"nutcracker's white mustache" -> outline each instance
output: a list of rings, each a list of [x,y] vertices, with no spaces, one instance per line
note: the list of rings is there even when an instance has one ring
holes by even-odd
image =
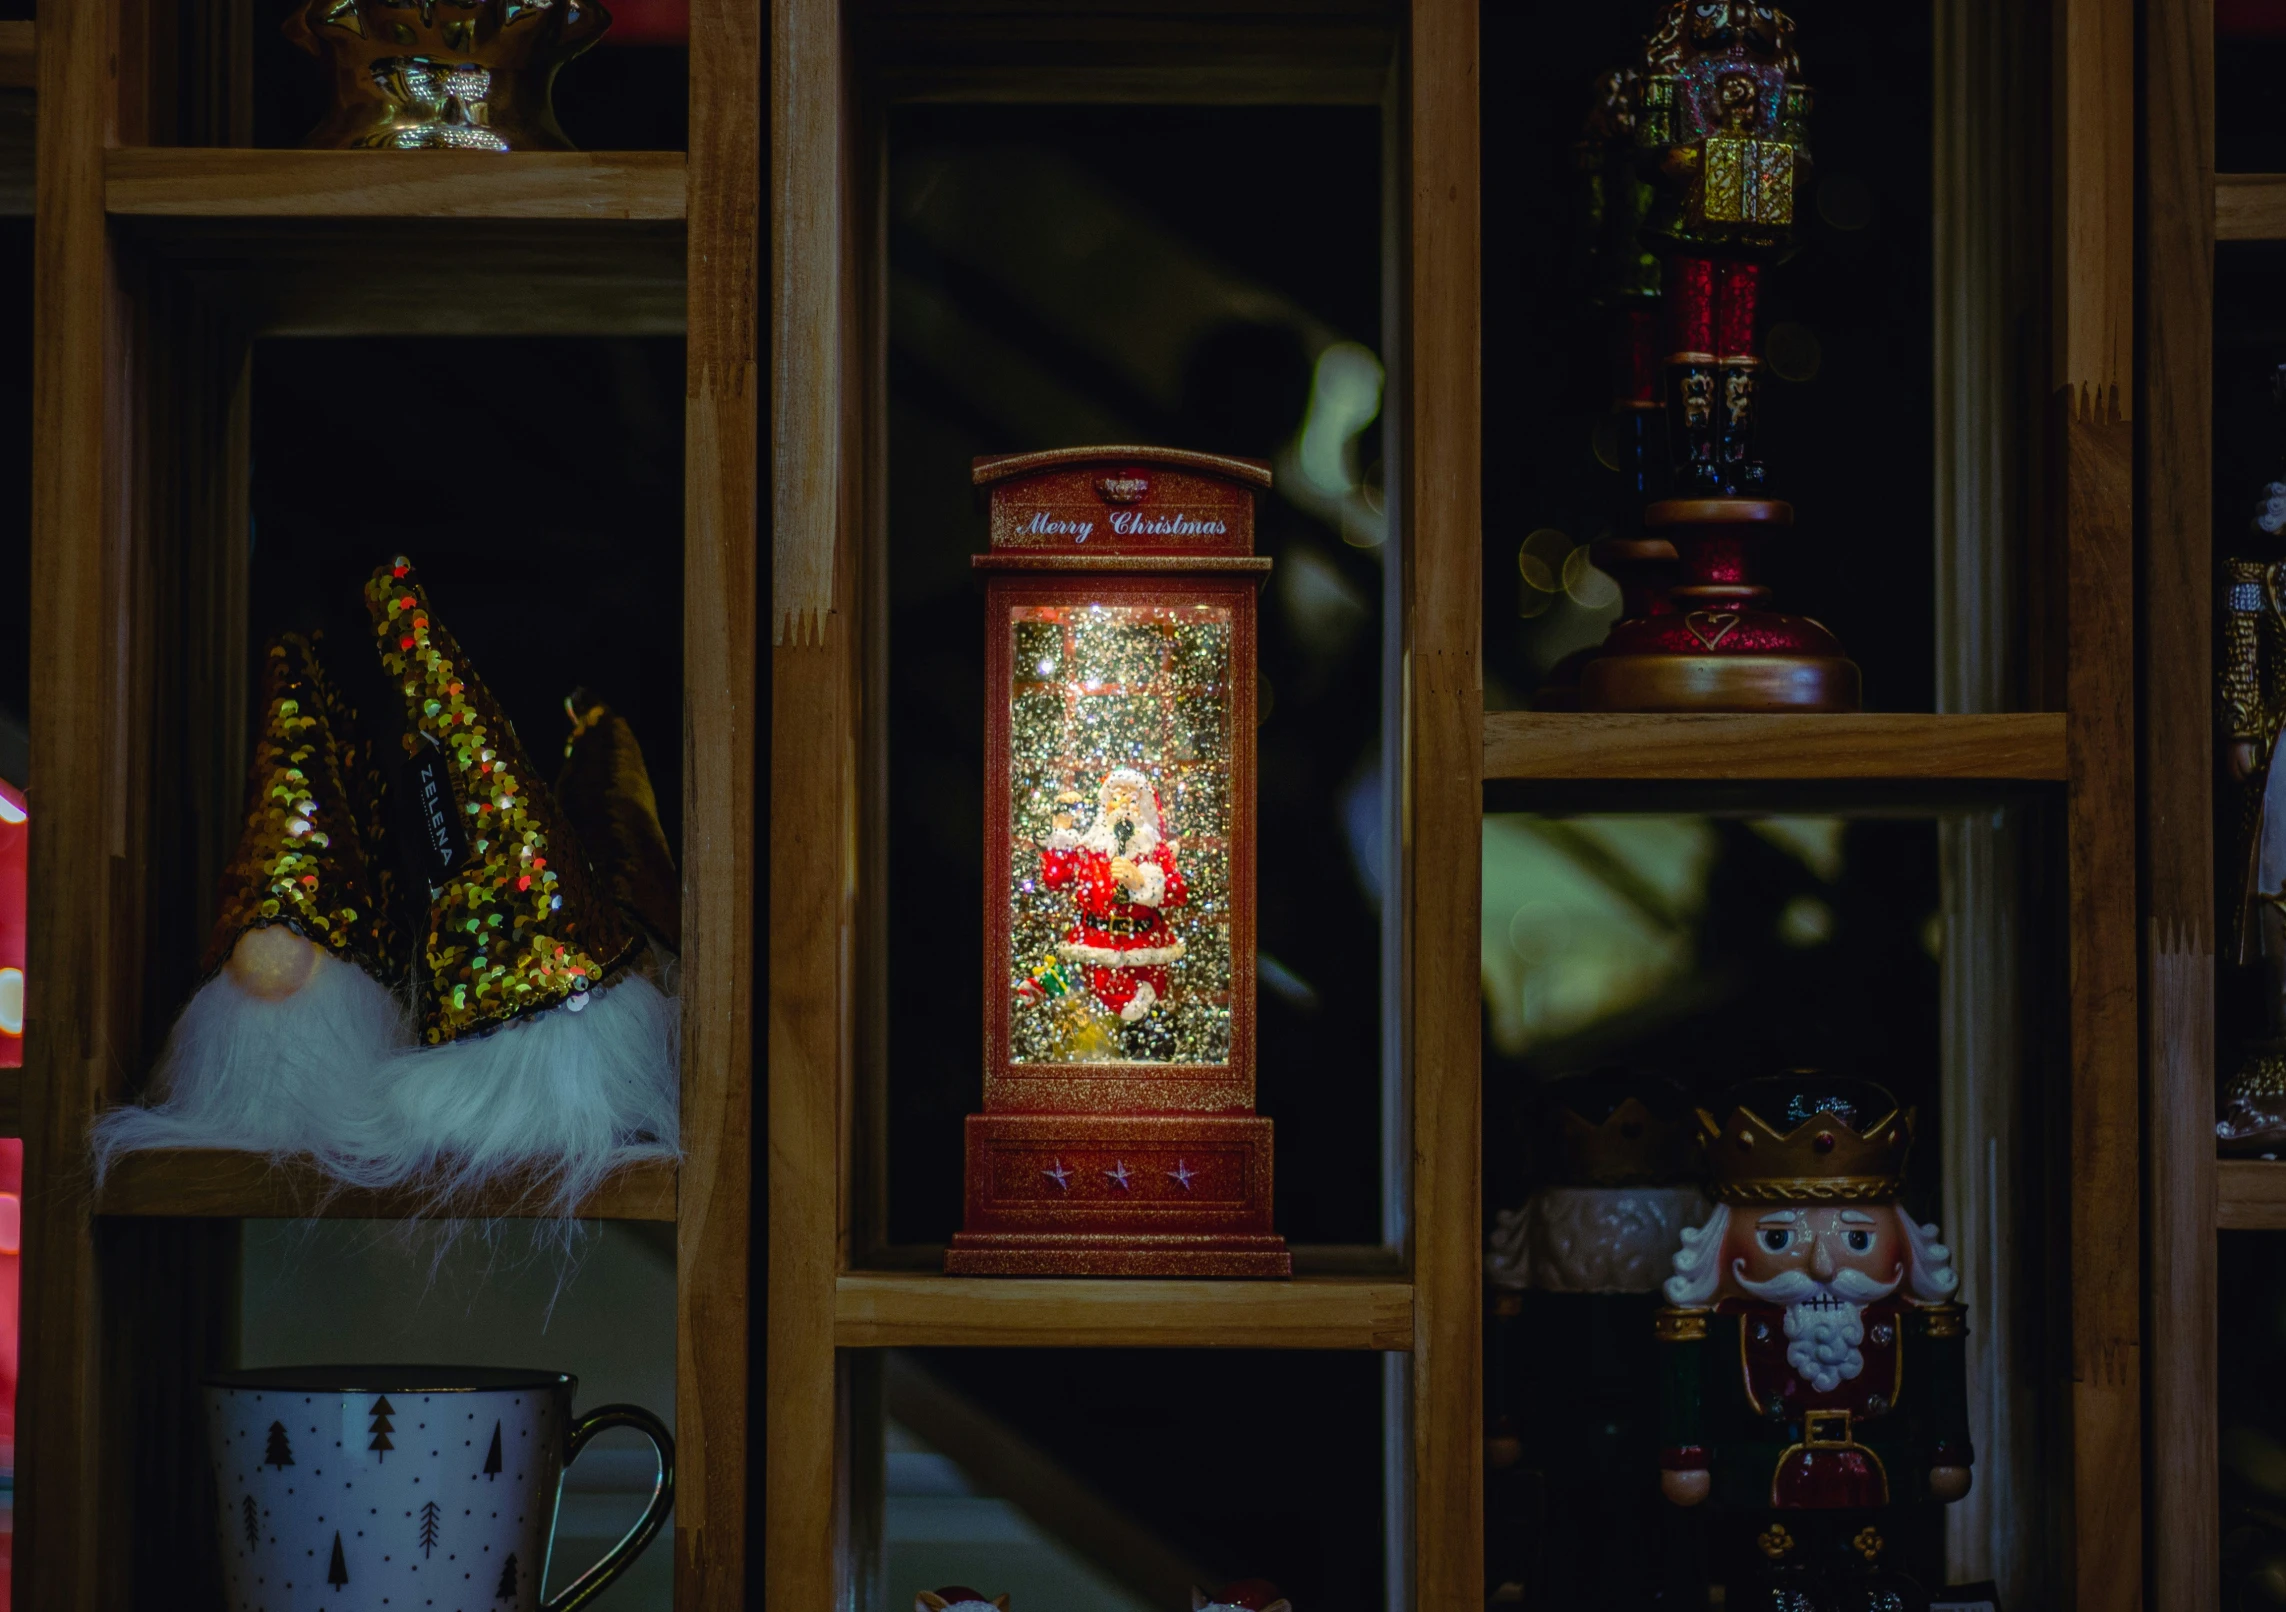
[[[1902,1284],[1903,1266],[1887,1283],[1856,1269],[1843,1266],[1831,1280],[1822,1282],[1804,1270],[1789,1270],[1766,1281],[1753,1281],[1743,1274],[1744,1259],[1734,1260],[1733,1275],[1739,1287],[1754,1297],[1776,1304],[1820,1306],[1866,1305],[1886,1299]]]

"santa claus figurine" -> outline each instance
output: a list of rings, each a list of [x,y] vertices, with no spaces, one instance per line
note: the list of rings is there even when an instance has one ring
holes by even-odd
[[[980,1592],[964,1586],[944,1586],[935,1591],[922,1591],[917,1594],[914,1612],[1009,1612],[1009,1596],[1005,1593],[989,1599]]]
[[[1702,1227],[1685,1231],[1655,1328],[1661,1347],[1661,1489],[1671,1502],[1720,1512],[1736,1559],[1715,1569],[1731,1582],[1728,1604],[1806,1612],[1914,1603],[1910,1579],[1895,1563],[1907,1508],[1960,1499],[1970,1488],[1972,1454],[1965,1410],[1965,1324],[1949,1250],[1899,1203],[1915,1117],[1875,1082],[1803,1073],[1747,1082],[1725,1099],[1726,1120],[1699,1109],[1699,1134],[1716,1208]]]
[[[1176,864],[1173,845],[1163,837],[1158,797],[1150,780],[1137,770],[1124,767],[1111,770],[1099,785],[1096,814],[1085,832],[1075,829],[1070,810],[1058,810],[1042,847],[1042,879],[1047,889],[1072,890],[1077,908],[1076,921],[1057,950],[1062,959],[1087,971],[1088,990],[1105,1009],[1130,1025],[1142,1019],[1170,993],[1169,966],[1185,955],[1184,942],[1174,934],[1165,914],[1185,903],[1188,892]],[[1078,795],[1059,797],[1066,805],[1078,803]]]
[[[1212,1594],[1192,1588],[1192,1612],[1291,1612],[1290,1602],[1268,1580],[1250,1579],[1235,1582]]]

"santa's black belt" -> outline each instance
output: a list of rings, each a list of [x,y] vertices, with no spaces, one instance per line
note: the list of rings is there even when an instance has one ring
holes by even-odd
[[[1086,926],[1106,934],[1131,937],[1145,931],[1153,923],[1153,918],[1137,916],[1109,916],[1088,920]]]

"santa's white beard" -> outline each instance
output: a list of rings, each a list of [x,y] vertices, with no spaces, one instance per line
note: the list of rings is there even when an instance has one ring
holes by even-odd
[[[1787,1362],[1820,1393],[1830,1392],[1844,1381],[1856,1378],[1862,1372],[1864,1331],[1861,1307],[1828,1295],[1788,1307],[1783,1325],[1788,1341]]]
[[[1159,834],[1148,824],[1130,812],[1116,817],[1099,817],[1080,838],[1080,843],[1087,848],[1111,856],[1123,855],[1131,859],[1146,855],[1159,844]],[[1119,835],[1123,827],[1128,837],[1123,848],[1120,844]]]

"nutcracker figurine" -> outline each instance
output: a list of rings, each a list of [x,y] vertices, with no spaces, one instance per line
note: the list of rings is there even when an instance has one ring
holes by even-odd
[[[975,561],[987,580],[987,890],[985,1111],[968,1119],[965,1223],[947,1253],[946,1269],[963,1274],[1284,1276],[1291,1266],[1271,1223],[1271,1122],[1254,1114],[1253,831],[1256,589],[1270,562],[1252,555],[1253,497],[1270,479],[1260,461],[1124,446],[978,460],[974,479],[989,490],[992,550]]]
[[[1608,1071],[1559,1079],[1548,1090],[1537,1129],[1539,1186],[1521,1207],[1498,1213],[1485,1258],[1492,1337],[1487,1370],[1487,1582],[1510,1588],[1528,1605],[1599,1605],[1620,1611],[1653,1603],[1660,1561],[1689,1554],[1679,1519],[1666,1515],[1655,1482],[1658,1431],[1641,1386],[1658,1368],[1652,1324],[1682,1231],[1704,1219],[1708,1204],[1694,1177],[1692,1108],[1681,1087],[1656,1075]],[[1568,1385],[1561,1395],[1543,1391],[1551,1382]]]
[[[2236,792],[2236,839],[2228,910],[2232,954],[2240,965],[2262,963],[2266,1023],[2263,1037],[2243,1044],[2238,1065],[2223,1093],[2216,1134],[2226,1152],[2264,1152],[2286,1144],[2286,779],[2273,763],[2282,731],[2286,729],[2286,560],[2278,540],[2286,531],[2286,481],[2267,485],[2249,528],[2267,550],[2258,557],[2235,555],[2224,559],[2223,650],[2218,692],[2227,770]],[[2275,379],[2286,402],[2286,368]]]
[[[1809,102],[1786,13],[1748,0],[1675,0],[1660,13],[1642,62],[1634,134],[1654,191],[1640,239],[1661,260],[1666,345],[1663,397],[1672,479],[1670,495],[1644,510],[1646,531],[1673,544],[1684,579],[1667,593],[1668,611],[1623,619],[1581,674],[1579,704],[1590,710],[1856,710],[1860,703],[1860,674],[1831,633],[1817,622],[1768,609],[1768,589],[1752,581],[1750,561],[1760,544],[1793,524],[1792,506],[1766,496],[1766,471],[1755,447],[1760,275],[1793,249],[1796,196],[1810,165],[1805,130]]]
[[[1251,1579],[1235,1582],[1212,1594],[1194,1587],[1192,1591],[1192,1612],[1292,1612],[1290,1601],[1269,1580]]]
[[[1707,1505],[1731,1536],[1716,1547],[1732,1604],[1797,1612],[1923,1604],[1894,1557],[1906,1508],[1960,1499],[1970,1487],[1972,1454],[1965,1412],[1964,1319],[1949,1251],[1899,1204],[1915,1117],[1873,1082],[1799,1074],[1747,1082],[1725,1099],[1726,1119],[1701,1108],[1698,1129],[1716,1209],[1703,1226],[1685,1233],[1654,1329],[1661,1345],[1661,1491],[1680,1507]]]

